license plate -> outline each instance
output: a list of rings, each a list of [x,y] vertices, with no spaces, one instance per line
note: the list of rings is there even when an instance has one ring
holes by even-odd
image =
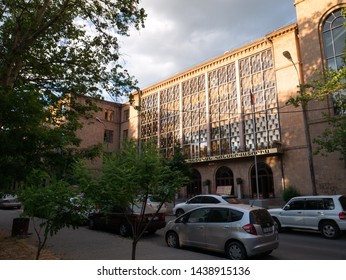
[[[272,227],[267,227],[263,228],[263,233],[272,233],[273,231]]]

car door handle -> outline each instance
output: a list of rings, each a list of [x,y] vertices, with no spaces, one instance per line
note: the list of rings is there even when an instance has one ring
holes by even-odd
[[[298,214],[302,214],[302,212],[297,212]]]
[[[223,229],[230,229],[232,227],[228,226],[224,226]]]

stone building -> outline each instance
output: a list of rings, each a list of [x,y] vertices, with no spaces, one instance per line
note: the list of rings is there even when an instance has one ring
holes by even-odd
[[[181,191],[180,196],[187,197],[201,193],[229,192],[241,198],[279,198],[283,190],[290,186],[296,186],[302,194],[346,193],[346,178],[345,165],[336,152],[325,157],[313,154],[314,146],[312,140],[328,127],[322,116],[322,112],[329,114],[344,113],[334,106],[332,97],[322,102],[311,102],[305,110],[286,105],[288,98],[297,94],[297,85],[309,82],[315,68],[330,67],[336,69],[342,66],[342,58],[346,34],[341,10],[346,4],[345,0],[296,0],[297,23],[281,28],[252,43],[231,51],[141,90],[140,95],[136,94],[136,104],[141,105],[141,115],[131,107],[105,103],[103,115],[109,108],[117,107],[114,121],[110,121],[100,113],[97,117],[103,121],[93,124],[94,128],[88,132],[91,138],[98,137],[111,126],[120,140],[124,136],[137,138],[143,142],[155,139],[161,152],[170,157],[178,144],[183,149],[193,167],[193,174],[190,184]],[[118,140],[107,148],[119,148]]]
[[[297,23],[279,29],[252,43],[226,53],[209,61],[141,90],[141,95],[136,98],[142,109],[141,118],[131,118],[132,126],[141,140],[156,139],[160,150],[168,157],[173,154],[174,147],[178,145],[182,147],[193,166],[194,174],[190,184],[181,194],[188,197],[198,193],[214,193],[226,186],[230,188],[232,194],[252,198],[270,198],[279,197],[283,189],[289,186],[295,186],[303,193],[346,193],[346,175],[344,163],[336,153],[325,157],[313,155],[314,147],[312,140],[326,128],[327,124],[322,117],[322,112],[333,114],[338,111],[334,108],[332,98],[321,102],[313,102],[304,110],[286,105],[286,101],[297,93],[297,85],[309,82],[315,68],[328,67],[336,68],[341,66],[345,36],[344,19],[341,14],[341,8],[346,5],[346,1],[334,0],[297,0],[295,4],[297,15]],[[311,150],[307,144],[310,137]]]

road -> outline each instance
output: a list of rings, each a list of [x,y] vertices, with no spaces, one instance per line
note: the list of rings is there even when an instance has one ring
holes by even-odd
[[[121,237],[115,234],[99,231],[94,231],[90,230],[86,227],[81,227],[75,230],[66,228],[58,232],[58,234],[48,239],[48,246],[50,250],[63,256],[63,259],[80,260],[127,260],[131,259],[131,239]],[[343,235],[341,239],[335,240],[327,240],[322,238],[318,232],[298,231],[291,230],[280,234],[280,247],[269,256],[256,258],[263,260],[346,260],[346,234]],[[141,260],[218,260],[225,259],[224,255],[189,248],[181,249],[175,249],[167,247],[164,240],[163,229],[152,235],[144,235],[137,246],[137,250],[136,259]],[[7,231],[10,235],[11,231],[13,218],[19,217],[21,210],[0,210],[0,229]],[[35,236],[31,235],[28,239],[32,244],[36,242]],[[33,232],[30,224],[29,232]]]

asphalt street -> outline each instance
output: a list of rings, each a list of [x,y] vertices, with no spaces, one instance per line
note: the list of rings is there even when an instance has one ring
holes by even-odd
[[[71,228],[65,228],[60,231],[54,236],[49,238],[47,242],[47,248],[63,257],[63,259],[80,260],[131,260],[132,239],[122,237],[113,233],[98,231],[93,231],[86,227],[81,227],[74,230]],[[163,229],[152,235],[144,235],[137,245],[136,260],[146,260],[150,259],[155,260],[171,260],[192,259],[209,260],[226,259],[221,255],[210,255],[193,251],[179,250],[167,247],[163,237]],[[13,219],[20,216],[21,210],[0,210],[0,228],[11,234]],[[32,227],[31,222],[29,228],[29,233],[33,233],[28,237],[28,241],[35,244],[37,240]]]
[[[48,249],[62,256],[62,259],[69,260],[131,260],[132,240],[112,233],[91,230],[87,227],[81,227],[75,230],[71,228],[65,228],[60,231],[54,236],[48,238]],[[265,257],[257,257],[254,259],[271,260],[346,260],[346,232],[340,239],[334,240],[329,240],[322,238],[318,232],[304,231],[292,231],[280,233],[280,243],[279,248],[270,255]],[[166,244],[164,238],[164,230],[159,230],[153,235],[144,235],[137,245],[136,260],[227,260],[224,254],[219,254],[193,249],[180,249],[169,248]],[[20,216],[22,210],[0,210],[0,229],[1,229],[11,234],[13,219]],[[28,237],[28,241],[36,244],[37,237],[33,234]],[[33,233],[32,225],[30,223],[29,232]],[[173,217],[166,217],[170,219]]]

